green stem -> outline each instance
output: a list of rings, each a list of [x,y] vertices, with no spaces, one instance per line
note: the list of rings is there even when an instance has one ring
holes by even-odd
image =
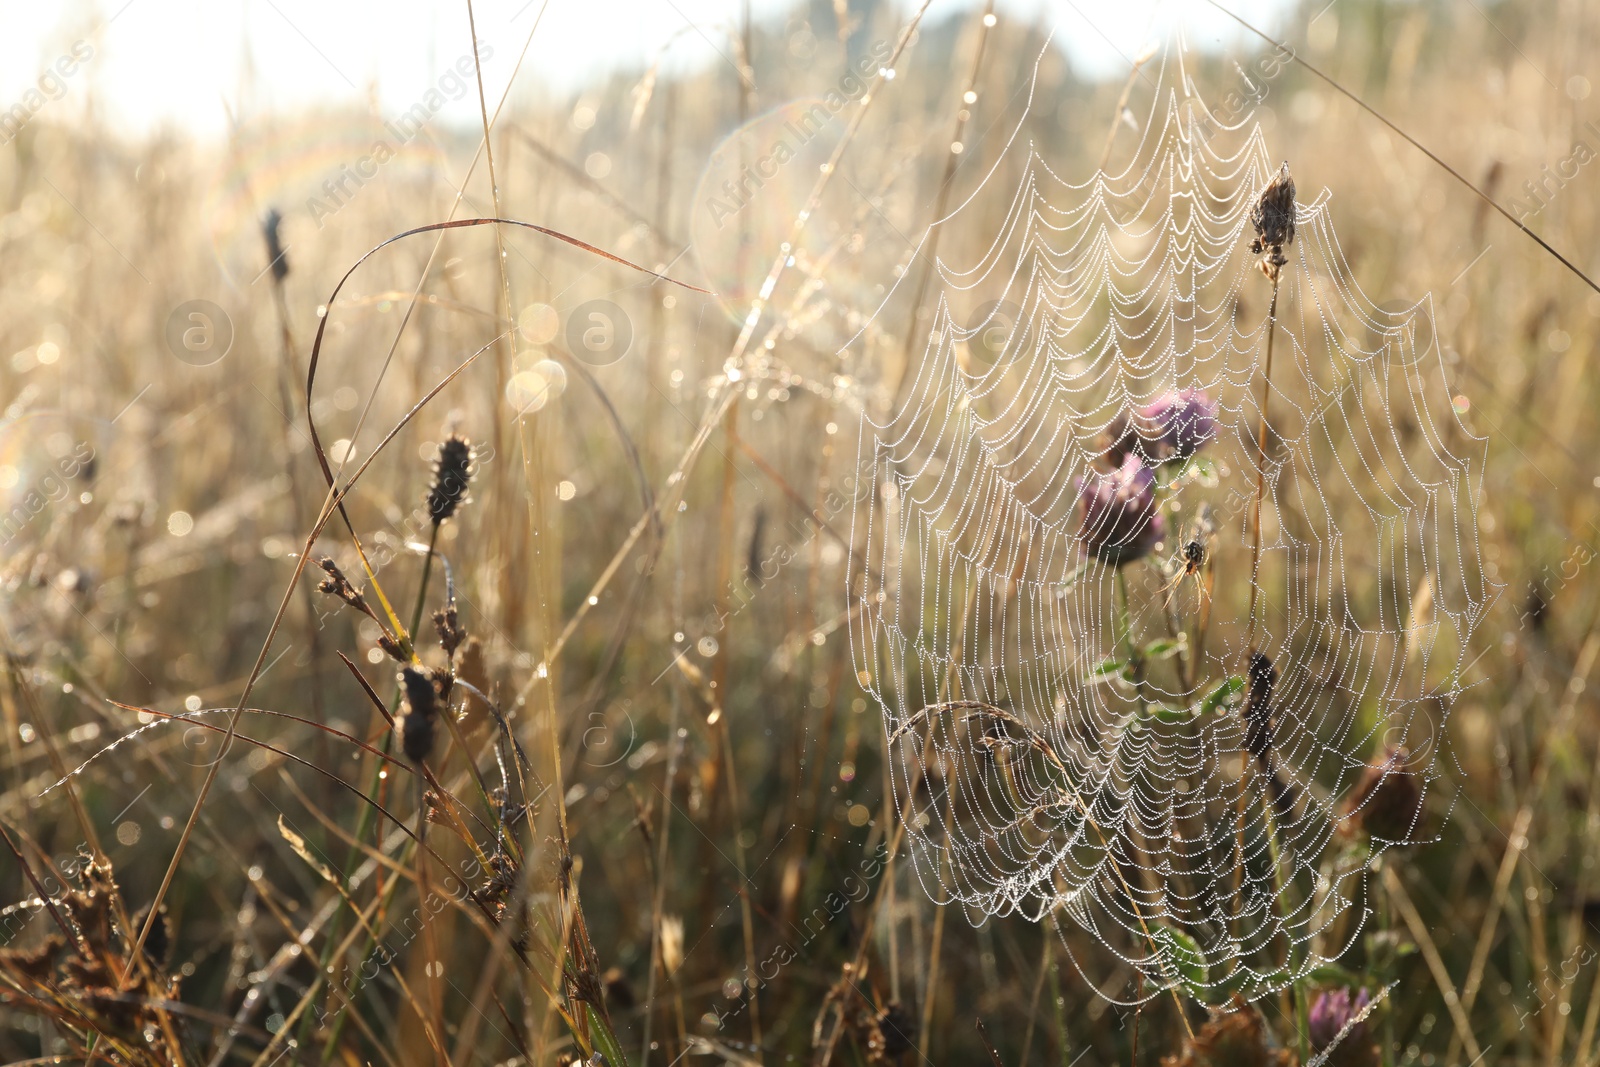
[[[417,597],[415,602],[409,631],[413,645],[415,648],[416,635],[420,627],[437,542],[442,524],[435,523],[433,526],[424,563]]]

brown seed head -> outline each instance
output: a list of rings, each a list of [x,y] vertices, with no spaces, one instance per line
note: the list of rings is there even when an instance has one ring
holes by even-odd
[[[448,659],[452,661],[456,651],[467,638],[468,633],[460,624],[456,605],[453,602],[445,608],[434,612],[432,616],[441,648]]]
[[[432,523],[437,526],[452,517],[466,498],[473,471],[474,452],[469,440],[453,433],[440,445],[433,466],[433,481],[427,497],[427,506]]]
[[[1278,174],[1269,182],[1252,210],[1250,220],[1256,235],[1250,251],[1254,254],[1259,255],[1270,251],[1273,264],[1283,260],[1282,249],[1293,242],[1295,234],[1295,186],[1288,163],[1284,162]]]
[[[318,584],[318,590],[325,594],[336,597],[365,614],[373,616],[371,608],[365,601],[363,595],[349,580],[331,557],[322,557],[317,561],[318,565],[328,575]]]

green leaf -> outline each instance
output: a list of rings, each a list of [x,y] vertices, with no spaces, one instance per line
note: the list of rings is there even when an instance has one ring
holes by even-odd
[[[1089,673],[1086,683],[1092,686],[1112,681],[1122,676],[1126,670],[1128,665],[1122,661],[1111,658],[1103,661],[1095,666]]]
[[[1145,711],[1149,717],[1164,723],[1175,724],[1181,724],[1191,721],[1194,717],[1194,711],[1189,708],[1179,708],[1152,702],[1146,706]]]
[[[1169,926],[1157,926],[1151,938],[1167,952],[1168,958],[1191,996],[1202,1000],[1208,984],[1208,970],[1197,942],[1186,933]]]
[[[627,1067],[628,1061],[619,1043],[607,1024],[593,1006],[585,1004],[585,1008],[589,1018],[591,1037],[596,1050],[606,1057],[606,1062],[614,1067]]]
[[[1238,676],[1231,676],[1205,697],[1200,706],[1199,714],[1203,716],[1226,706],[1230,704],[1233,697],[1245,688],[1245,682],[1243,678]]]
[[[1170,658],[1186,647],[1186,642],[1169,639],[1159,639],[1144,646],[1143,653],[1146,659],[1159,661]]]

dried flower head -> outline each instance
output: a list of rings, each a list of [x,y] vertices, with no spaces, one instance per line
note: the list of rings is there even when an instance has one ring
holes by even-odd
[[[1295,185],[1286,160],[1277,175],[1269,182],[1252,210],[1250,220],[1256,235],[1250,251],[1258,256],[1270,250],[1273,260],[1282,260],[1282,247],[1293,243],[1295,232]]]
[[[1141,421],[1151,429],[1158,458],[1188,459],[1216,438],[1218,405],[1197,387],[1187,387],[1180,390],[1166,393],[1140,411]]]
[[[1405,747],[1390,745],[1382,761],[1375,765],[1368,765],[1346,801],[1344,811],[1347,828],[1388,842],[1403,843],[1414,839],[1422,814],[1424,797],[1420,775],[1408,769],[1410,754]]]
[[[401,734],[402,746],[405,755],[414,762],[421,763],[427,758],[433,747],[439,710],[438,696],[433,679],[426,671],[406,665],[400,672],[405,701],[403,712],[396,724]]]
[[[1348,987],[1321,991],[1310,1006],[1307,1023],[1308,1035],[1313,1050],[1320,1053],[1334,1046],[1326,1061],[1331,1067],[1377,1067],[1380,1061],[1377,1045],[1373,1043],[1365,1020],[1355,1023],[1341,1040],[1339,1036],[1346,1026],[1368,1006],[1370,998],[1363,988],[1353,1000]]]
[[[1236,994],[1226,1010],[1218,1010],[1186,1044],[1181,1056],[1163,1056],[1162,1067],[1289,1067],[1296,1062],[1292,1054],[1279,1046],[1258,1010]]]
[[[460,435],[452,434],[440,444],[433,466],[433,480],[427,498],[427,509],[435,527],[452,517],[465,500],[473,471],[474,452],[471,443]]]
[[[354,587],[333,559],[325,556],[317,560],[317,565],[328,575],[318,584],[318,591],[336,597],[365,614],[372,616],[372,610],[366,602],[362,593]]]
[[[453,661],[456,651],[468,637],[468,633],[460,624],[456,605],[453,601],[446,608],[435,611],[432,616],[440,645],[448,660]]]
[[[1136,456],[1127,454],[1117,469],[1108,473],[1093,471],[1075,481],[1083,506],[1079,535],[1088,551],[1103,562],[1117,567],[1148,555],[1165,534],[1165,520],[1157,508],[1154,473]]]

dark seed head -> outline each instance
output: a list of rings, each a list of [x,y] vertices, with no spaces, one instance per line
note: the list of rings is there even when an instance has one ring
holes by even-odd
[[[276,208],[271,208],[262,220],[262,229],[267,251],[271,271],[275,280],[280,282],[286,278],[289,272],[289,266],[285,250],[282,245],[279,232],[283,217]]]
[[[465,500],[473,471],[474,448],[466,438],[452,434],[439,447],[433,470],[434,478],[427,497],[428,512],[434,525],[438,525],[451,518]]]
[[[1246,723],[1245,746],[1252,755],[1265,763],[1269,755],[1273,741],[1272,704],[1277,674],[1270,658],[1258,651],[1251,654],[1247,669],[1247,685],[1244,715]]]
[[[143,946],[143,952],[147,960],[158,969],[165,966],[169,955],[171,943],[171,931],[166,907],[164,903],[157,912]],[[150,914],[147,906],[131,919],[134,939],[138,934]]]
[[[1250,220],[1256,235],[1251,251],[1258,255],[1271,251],[1274,261],[1281,260],[1283,247],[1292,243],[1295,235],[1295,185],[1286,161],[1279,172],[1266,187],[1252,210]]]
[[[328,575],[318,585],[318,590],[327,595],[334,596],[367,615],[374,617],[361,592],[357,590],[331,557],[323,557],[317,560],[317,565]]]
[[[414,762],[421,763],[428,757],[433,746],[439,709],[437,695],[433,680],[427,672],[407,665],[401,670],[400,675],[405,698],[405,709],[398,723],[401,734],[402,747],[406,756]]]
[[[41,983],[54,973],[56,958],[66,946],[65,940],[60,934],[52,933],[40,944],[33,948],[0,948],[0,972],[28,981]]]

